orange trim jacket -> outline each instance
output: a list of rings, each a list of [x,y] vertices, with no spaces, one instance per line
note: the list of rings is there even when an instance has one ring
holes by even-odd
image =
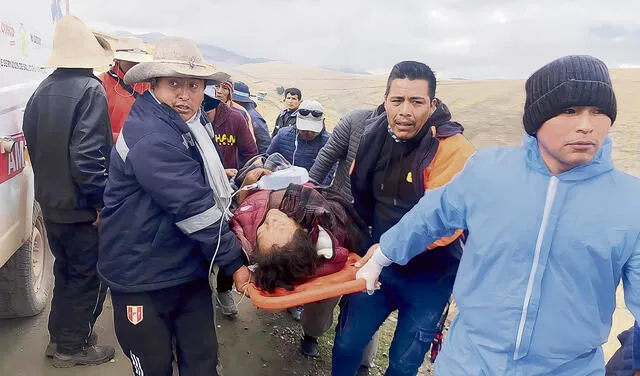
[[[468,159],[475,153],[475,149],[467,139],[461,134],[457,134],[450,137],[444,138],[438,138],[439,142],[438,150],[431,163],[423,172],[425,185],[425,190],[431,190],[445,185],[451,181],[458,173],[462,171]],[[448,245],[462,235],[463,230],[459,229],[450,237],[439,239],[427,248],[430,249]]]
[[[119,81],[116,81],[107,71],[99,76],[107,96],[108,110],[112,129],[113,139],[116,140],[122,128],[124,123],[128,116],[132,106],[135,101],[136,97],[125,89],[124,82],[124,74],[116,63],[111,69],[111,72],[117,72]],[[150,86],[148,83],[138,83],[130,86],[136,93],[141,94],[148,90]]]
[[[423,171],[423,184],[425,190],[432,190],[447,184],[464,168],[468,159],[474,154],[476,150],[470,142],[460,133],[445,137],[439,137],[437,134],[437,127],[431,127],[431,132],[438,141],[437,151],[428,165]],[[427,248],[430,249],[449,245],[463,234],[463,230],[458,230],[450,237],[439,239]],[[351,167],[351,173],[353,173],[356,167],[357,157]]]

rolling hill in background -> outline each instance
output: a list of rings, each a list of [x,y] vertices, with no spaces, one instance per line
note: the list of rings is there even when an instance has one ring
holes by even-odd
[[[258,102],[258,108],[271,128],[282,106],[282,99],[275,90],[280,86],[301,88],[304,98],[315,99],[323,104],[327,118],[327,125],[330,130],[346,112],[358,108],[374,107],[382,103],[386,82],[386,75],[366,75],[350,74],[279,62],[242,65],[225,69],[234,79],[246,82],[253,93],[263,91],[268,93],[264,102]],[[465,134],[476,147],[519,145],[523,134],[522,121],[524,98],[524,80],[489,80],[483,81],[442,79],[438,81],[436,94],[449,106],[454,118],[465,126]],[[617,166],[626,172],[640,177],[640,108],[637,104],[637,95],[640,91],[640,69],[612,69],[611,73],[618,100],[618,117],[611,131],[614,142],[614,159]]]

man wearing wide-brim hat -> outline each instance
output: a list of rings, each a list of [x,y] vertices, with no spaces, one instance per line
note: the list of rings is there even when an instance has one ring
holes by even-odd
[[[143,41],[141,39],[133,37],[125,37],[118,39],[114,46],[114,63],[108,71],[100,75],[106,93],[109,106],[109,113],[114,141],[120,132],[123,125],[137,96],[149,88],[149,83],[138,83],[131,85],[124,83],[124,75],[133,67],[139,63],[151,61],[152,57],[147,51]]]
[[[270,136],[267,124],[262,115],[257,111],[256,106],[257,108],[256,102],[251,99],[251,94],[248,86],[244,82],[238,81],[234,81],[233,86],[232,101],[240,105],[247,113],[250,117],[259,153],[265,154],[271,142],[271,136]]]
[[[98,271],[112,291],[116,335],[124,353],[130,358],[135,375],[172,375],[172,338],[176,339],[179,375],[216,375],[217,355],[217,342],[213,320],[214,315],[208,278],[212,263],[218,265],[222,273],[232,276],[239,291],[245,289],[250,277],[240,245],[228,227],[229,209],[232,193],[219,155],[212,141],[212,128],[201,108],[205,86],[227,80],[229,76],[205,62],[195,42],[185,38],[167,37],[158,41],[153,61],[141,63],[130,69],[124,77],[126,83],[150,82],[150,89],[137,98],[112,151],[109,182],[105,194],[105,208],[102,213],[100,256]]]
[[[103,206],[103,193],[107,180],[107,171],[112,142],[105,92],[100,81],[93,73],[93,68],[106,65],[114,58],[107,41],[94,35],[80,19],[66,15],[56,26],[53,43],[53,52],[46,66],[57,69],[38,86],[27,104],[24,114],[23,128],[35,176],[35,197],[42,208],[50,247],[55,257],[54,273],[55,283],[48,326],[50,342],[45,352],[46,356],[52,358],[55,367],[69,367],[77,365],[94,365],[109,361],[114,355],[114,347],[97,345],[93,325],[101,312],[107,288],[101,284],[96,268],[98,257],[98,213]]]

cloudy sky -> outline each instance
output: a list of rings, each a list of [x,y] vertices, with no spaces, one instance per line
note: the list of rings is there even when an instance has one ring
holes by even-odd
[[[93,27],[109,32],[124,30],[136,33],[156,31],[171,35],[183,36],[221,47],[249,57],[260,57],[314,66],[327,66],[374,73],[388,71],[395,62],[411,59],[427,62],[440,76],[470,78],[500,78],[525,77],[542,64],[562,55],[585,52],[599,57],[612,67],[640,66],[640,1],[632,0],[405,0],[160,0],[70,0],[71,11]]]

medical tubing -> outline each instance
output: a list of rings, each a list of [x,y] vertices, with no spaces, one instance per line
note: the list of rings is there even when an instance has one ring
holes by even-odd
[[[233,197],[242,191],[247,190],[252,188],[250,186],[242,187],[232,194],[230,198],[229,203],[225,209],[220,219],[219,233],[218,236],[216,249],[211,260],[208,273],[209,280],[210,280],[214,262],[220,247],[221,241],[222,222],[224,219],[225,213],[229,210],[231,205],[233,201]],[[211,282],[210,283],[210,287],[212,287]]]

